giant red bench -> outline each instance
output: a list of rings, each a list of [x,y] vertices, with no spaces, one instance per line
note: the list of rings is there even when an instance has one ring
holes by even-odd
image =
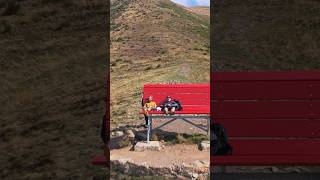
[[[307,165],[320,165],[320,72],[220,72],[211,74],[211,115],[213,123],[220,123],[225,127],[228,134],[230,143],[233,147],[233,154],[224,156],[211,156],[211,165]]]
[[[209,125],[210,121],[209,117],[210,113],[210,84],[145,84],[143,90],[143,100],[147,99],[147,97],[152,96],[154,100],[158,104],[163,100],[169,95],[174,99],[178,100],[182,103],[183,110],[179,111],[176,111],[176,115],[167,117],[160,111],[150,111],[151,123],[153,118],[172,118],[163,125],[166,125],[175,120],[179,119],[179,118],[191,124],[200,128],[202,128],[187,120],[190,118],[208,118],[206,131],[210,132],[209,131]],[[107,165],[108,159],[103,155],[96,155],[91,161],[92,164],[97,165]],[[148,137],[149,137],[151,132],[152,124],[150,124],[149,128]],[[107,107],[109,106],[109,102],[107,102]],[[140,113],[144,113],[141,110]]]
[[[149,121],[150,123],[148,127],[148,136],[147,140],[149,141],[149,137],[152,129],[152,121],[156,118],[170,118],[170,120],[163,125],[166,125],[175,120],[180,119],[184,120],[184,121],[209,132],[210,126],[210,121],[209,117],[210,113],[210,84],[145,84],[143,90],[143,99],[146,100],[149,96],[153,96],[153,100],[159,105],[168,95],[172,97],[172,99],[176,99],[180,101],[182,105],[183,109],[180,111],[176,111],[174,116],[164,116],[164,113],[161,111],[149,111]],[[192,118],[207,118],[207,129],[204,129],[188,120],[188,119]],[[139,113],[143,113],[142,109]]]

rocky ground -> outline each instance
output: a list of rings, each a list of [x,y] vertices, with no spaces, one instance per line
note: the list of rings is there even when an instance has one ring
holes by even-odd
[[[209,155],[210,151],[200,151],[196,145],[177,144],[179,145],[164,145],[162,151],[148,151],[140,152],[132,151],[130,147],[120,149],[112,150],[110,158],[111,162],[111,168],[120,170],[129,175],[137,175],[141,174],[150,175],[157,175],[177,177],[181,176],[188,177],[208,176],[209,172],[209,162],[210,160]]]
[[[114,130],[111,135],[111,148],[110,157],[112,170],[134,176],[145,175],[153,176],[157,175],[169,177],[187,177],[192,178],[199,177],[203,178],[208,176],[209,172],[210,153],[208,143],[203,145],[207,147],[201,147],[201,142],[208,139],[206,133],[202,134],[182,133],[190,130],[190,126],[170,126],[170,132],[163,129],[153,130],[152,140],[156,140],[160,142],[161,150],[159,151],[147,151],[137,152],[134,147],[137,142],[142,142],[146,140],[146,129],[141,125],[139,126],[128,126],[119,128]],[[179,127],[180,133],[175,132],[172,127]],[[161,126],[161,122],[156,126],[153,122],[154,128]],[[203,130],[197,130],[200,132]]]

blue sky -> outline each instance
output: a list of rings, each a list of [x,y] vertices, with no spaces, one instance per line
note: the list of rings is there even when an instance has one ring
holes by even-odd
[[[170,0],[172,1],[179,4],[183,5],[187,7],[200,6],[210,6],[210,0]]]

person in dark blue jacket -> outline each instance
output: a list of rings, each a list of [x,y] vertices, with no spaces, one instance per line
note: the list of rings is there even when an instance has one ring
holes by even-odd
[[[171,96],[167,96],[165,101],[163,103],[162,102],[160,106],[164,112],[164,113],[168,115],[169,114],[174,115],[176,110],[181,110],[182,108],[180,102],[177,100],[172,100]]]

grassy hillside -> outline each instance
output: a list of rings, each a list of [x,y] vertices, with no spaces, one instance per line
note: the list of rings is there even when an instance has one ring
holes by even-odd
[[[213,65],[212,69],[216,71],[238,71],[283,70],[297,70],[320,69],[320,2],[315,0],[298,0],[282,1],[266,0],[262,1],[258,0],[246,0],[242,1],[230,0],[227,1],[217,0],[212,3],[213,11],[213,37],[212,45]]]
[[[18,1],[0,1],[0,95],[0,124],[1,128],[0,133],[0,179],[90,179],[94,176],[105,174],[105,171],[90,165],[89,161],[92,155],[103,152],[99,147],[102,143],[99,136],[100,124],[104,111],[105,76],[107,68],[107,56],[106,29],[108,9],[103,1],[97,1],[93,4],[88,1],[50,0],[22,0]]]
[[[111,126],[114,127],[126,124],[138,124],[144,122],[138,113],[141,105],[140,100],[143,85],[147,83],[166,83],[174,80],[176,83],[205,83],[209,82],[209,71],[210,67],[209,63],[209,16],[196,14],[191,12],[183,7],[175,4],[168,0],[130,0],[126,1],[112,1],[111,7],[111,65]]]
[[[210,15],[210,7],[204,6],[194,6],[196,7],[185,8],[188,10],[199,15],[202,15],[204,17],[209,17]]]

